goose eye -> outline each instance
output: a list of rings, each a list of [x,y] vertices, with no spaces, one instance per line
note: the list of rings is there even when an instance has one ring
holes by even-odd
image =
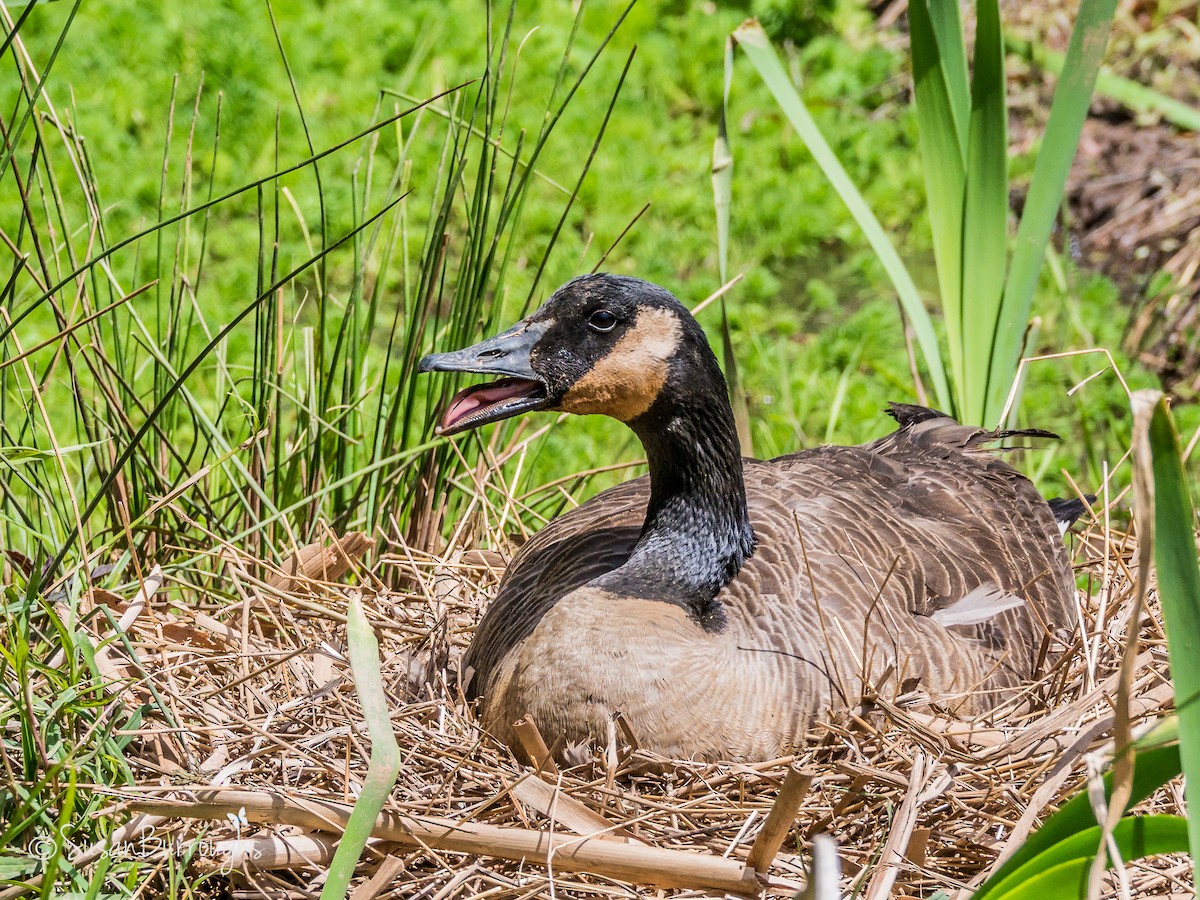
[[[605,333],[611,331],[617,323],[617,317],[606,309],[602,309],[595,312],[589,317],[588,322],[589,327],[598,332]]]

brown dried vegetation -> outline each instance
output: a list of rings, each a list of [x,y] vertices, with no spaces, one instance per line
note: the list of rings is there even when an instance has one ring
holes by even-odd
[[[116,796],[110,815],[124,818],[130,807],[173,812],[172,817],[136,820],[121,837],[147,830],[193,847],[192,873],[226,896],[301,896],[318,888],[335,841],[313,816],[282,812],[317,801],[352,803],[364,774],[369,750],[345,654],[344,610],[348,591],[359,591],[379,636],[403,765],[389,810],[394,828],[366,850],[354,896],[491,897],[630,895],[652,882],[701,887],[717,857],[736,867],[746,860],[790,770],[798,811],[787,810],[786,840],[766,872],[778,893],[802,883],[811,838],[829,832],[840,843],[845,888],[864,890],[867,897],[924,896],[974,883],[1087,776],[1090,756],[1110,742],[1118,663],[1125,629],[1137,626],[1142,644],[1132,692],[1134,723],[1146,723],[1171,708],[1162,623],[1154,602],[1139,623],[1131,623],[1135,537],[1095,524],[1072,539],[1081,582],[1081,629],[1074,648],[1008,709],[976,722],[949,719],[914,696],[864,701],[858,714],[814,728],[809,747],[799,756],[752,765],[706,765],[659,760],[626,745],[613,771],[600,756],[581,768],[537,774],[481,731],[461,697],[456,664],[500,572],[496,558],[452,545],[434,557],[391,542],[375,555],[352,536],[353,552],[303,548],[295,558],[347,560],[357,586],[319,578],[320,565],[267,569],[228,546],[213,548],[215,581],[197,585],[152,574],[129,600],[96,591],[93,601],[111,605],[131,643],[104,645],[114,704],[156,700],[130,751],[139,789]],[[551,833],[567,848],[601,845],[590,875],[573,871],[568,849],[515,861],[488,854],[490,840],[509,841],[516,829]],[[394,842],[409,822],[427,817],[482,826],[475,852],[469,854]],[[638,876],[605,867],[605,846],[614,843],[680,851],[671,866]],[[1187,884],[1189,863],[1168,859],[1130,865],[1130,880],[1139,893],[1169,892]],[[195,820],[197,802],[233,789],[273,798],[264,811],[244,792],[229,798],[246,809],[246,825]],[[1181,791],[1173,785],[1152,800],[1163,811],[1181,811]],[[572,833],[605,831],[608,837],[579,842]]]

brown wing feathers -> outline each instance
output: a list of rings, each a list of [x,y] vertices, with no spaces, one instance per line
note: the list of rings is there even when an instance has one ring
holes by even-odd
[[[929,636],[928,623],[916,621],[948,607],[985,583],[1028,600],[1037,615],[1024,608],[1006,611],[984,625],[955,627],[954,631],[992,647],[1005,646],[1001,668],[1023,677],[1029,673],[1047,626],[1068,624],[1065,553],[1049,506],[1026,479],[998,457],[971,451],[986,441],[1012,435],[965,427],[933,410],[894,403],[891,412],[901,427],[883,439],[862,447],[819,448],[766,462],[746,461],[746,486],[756,549],[736,579],[719,594],[734,620],[731,625],[768,647],[809,661],[816,668],[861,666],[861,651],[852,652],[850,631],[892,645],[891,653],[928,656],[950,652]],[[517,556],[465,661],[478,672],[474,689],[486,691],[489,676],[504,655],[531,632],[539,619],[565,595],[625,560],[637,539],[649,492],[649,479],[641,478],[613,488],[548,525]],[[843,634],[829,636],[829,622],[837,622]],[[997,665],[990,657],[982,667],[991,670]]]

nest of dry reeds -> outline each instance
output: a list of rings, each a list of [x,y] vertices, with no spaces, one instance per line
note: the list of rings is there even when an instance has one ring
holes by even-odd
[[[300,897],[318,891],[343,811],[360,789],[370,750],[346,656],[345,610],[350,591],[358,591],[378,635],[403,765],[382,827],[360,861],[353,897],[434,897],[624,896],[659,890],[654,883],[721,893],[703,873],[754,863],[762,877],[748,889],[790,894],[804,881],[813,837],[829,833],[840,845],[843,890],[871,898],[951,893],[975,885],[1063,799],[1084,784],[1098,752],[1111,743],[1122,646],[1128,629],[1137,628],[1141,644],[1130,692],[1133,723],[1144,725],[1172,708],[1162,622],[1153,594],[1134,623],[1135,538],[1097,523],[1071,538],[1080,580],[1080,624],[1074,645],[1030,690],[1024,711],[999,722],[965,721],[881,702],[814,728],[804,753],[752,766],[654,761],[641,751],[625,753],[615,771],[602,760],[573,770],[536,772],[480,730],[459,689],[458,661],[501,571],[501,557],[452,547],[437,559],[350,535],[296,552],[282,571],[242,557],[234,547],[216,547],[219,584],[174,583],[153,571],[136,597],[94,593],[93,602],[109,604],[130,642],[100,644],[99,657],[131,705],[152,697],[159,713],[144,721],[129,755],[140,790],[118,795],[108,814],[128,821],[112,845],[133,852],[151,834],[156,852],[190,853],[190,873],[215,896]],[[1124,875],[1139,896],[1186,889],[1190,862],[1161,858],[1130,865]],[[490,841],[534,832],[551,837],[555,849],[518,861],[495,855]],[[584,858],[591,871],[572,871],[580,832],[604,832],[598,856]],[[628,848],[675,852],[652,857],[649,870],[605,866]],[[470,853],[439,849],[427,829],[412,837],[413,822],[455,833]],[[1182,791],[1174,785],[1150,801],[1162,811],[1182,811]]]

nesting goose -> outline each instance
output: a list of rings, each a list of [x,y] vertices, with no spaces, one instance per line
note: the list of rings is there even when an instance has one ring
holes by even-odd
[[[502,380],[460,391],[445,411],[438,431],[449,434],[537,409],[609,415],[627,424],[644,444],[650,475],[612,488],[545,526],[514,558],[465,658],[487,730],[511,743],[511,723],[530,713],[548,741],[605,742],[620,712],[641,746],[671,757],[740,760],[770,759],[794,749],[815,716],[860,702],[863,697],[915,688],[962,712],[983,711],[1034,675],[1054,632],[1073,623],[1073,581],[1054,510],[1026,478],[980,446],[1002,434],[963,426],[933,409],[893,404],[898,431],[867,445],[822,447],[766,461],[742,460],[722,373],[698,323],[668,290],[635,278],[595,274],[573,279],[515,328],[469,348],[423,358],[418,370],[491,374]]]

